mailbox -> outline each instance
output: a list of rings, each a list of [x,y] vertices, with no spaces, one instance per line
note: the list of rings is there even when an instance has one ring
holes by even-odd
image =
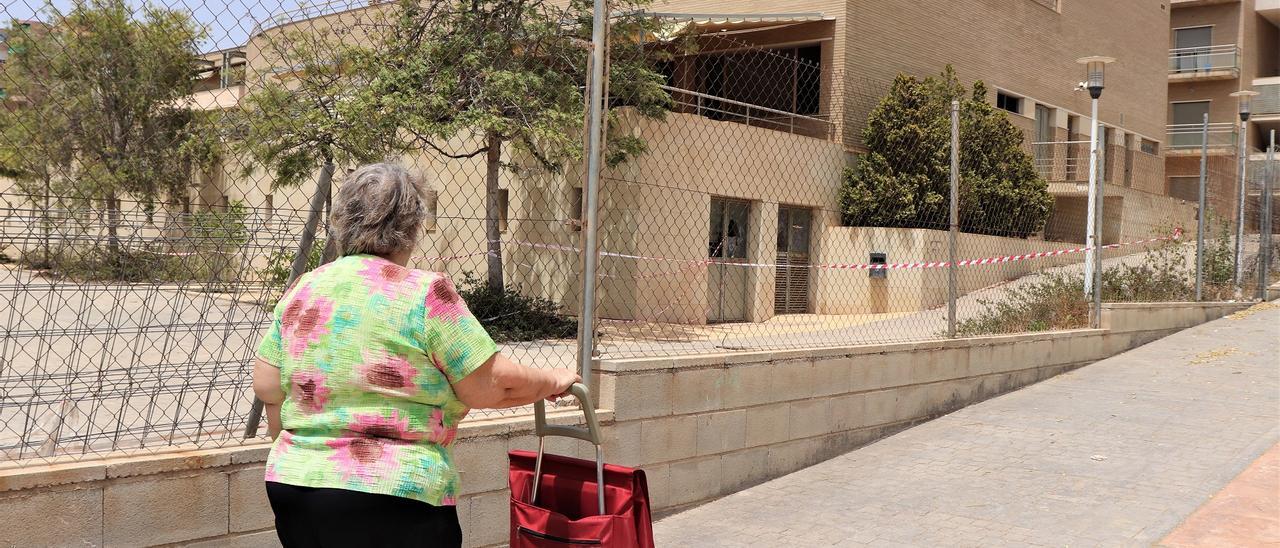
[[[874,265],[887,265],[887,257],[886,253],[878,252],[871,252],[870,257],[869,264]],[[887,278],[888,270],[883,268],[873,268],[869,270],[869,277],[873,279],[883,279]]]

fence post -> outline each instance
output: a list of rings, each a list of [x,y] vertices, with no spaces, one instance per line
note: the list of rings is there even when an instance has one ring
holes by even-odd
[[[1101,328],[1101,318],[1103,254],[1105,250],[1103,237],[1105,192],[1106,158],[1105,148],[1107,144],[1105,129],[1095,117],[1094,121],[1096,125],[1095,129],[1100,135],[1100,139],[1095,141],[1097,162],[1097,198],[1095,202],[1095,209],[1092,213],[1095,219],[1093,224],[1094,230],[1095,253],[1093,255],[1093,296],[1093,316],[1091,324],[1093,328]]]
[[[579,370],[584,386],[593,387],[591,376],[595,328],[595,295],[598,259],[598,208],[601,159],[603,143],[603,119],[606,53],[606,0],[595,0],[593,11],[591,72],[589,86],[589,112],[587,171],[583,216],[585,223],[582,241],[583,271],[583,289],[579,327],[579,346],[578,350]],[[582,402],[584,406],[595,402]]]
[[[1272,221],[1273,207],[1272,203],[1273,181],[1279,175],[1275,161],[1276,144],[1275,140],[1276,136],[1275,130],[1271,130],[1265,170],[1264,173],[1262,195],[1260,201],[1260,245],[1257,270],[1258,283],[1257,292],[1259,301],[1266,301],[1272,250]]]
[[[958,208],[959,180],[959,100],[953,100],[951,104],[951,113],[950,195],[949,237],[948,280],[948,338],[956,338],[957,292],[957,234],[959,229]]]
[[[285,285],[286,290],[303,274],[310,257],[316,233],[326,200],[329,198],[332,178],[336,167],[331,163],[326,163],[323,167],[315,192],[311,198],[310,207],[298,249],[293,261],[289,277]],[[244,436],[247,439],[256,437],[263,410],[263,402],[255,396],[247,420]]]
[[[1243,298],[1243,284],[1245,220],[1247,142],[1247,121],[1241,121],[1237,139],[1239,143],[1238,174],[1238,201],[1236,223],[1236,238],[1234,267],[1234,290],[1237,298]]]
[[[1203,301],[1204,261],[1204,237],[1206,226],[1206,187],[1209,115],[1205,113],[1202,129],[1202,143],[1200,159],[1197,223],[1195,296],[1196,302]]]

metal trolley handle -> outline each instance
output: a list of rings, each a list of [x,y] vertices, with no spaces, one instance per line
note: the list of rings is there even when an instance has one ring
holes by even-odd
[[[540,400],[535,403],[535,434],[540,439],[535,464],[531,503],[536,503],[538,494],[546,437],[555,436],[575,438],[592,443],[596,449],[596,473],[599,511],[602,516],[605,512],[605,491],[603,467],[604,463],[600,427],[586,386],[580,383],[574,383],[568,391],[577,399],[585,417],[586,427],[548,425],[546,419],[545,401]]]

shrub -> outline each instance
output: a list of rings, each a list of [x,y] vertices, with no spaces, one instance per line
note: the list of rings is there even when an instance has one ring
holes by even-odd
[[[545,339],[573,338],[577,332],[577,320],[561,315],[562,308],[559,304],[541,297],[524,295],[516,288],[508,286],[500,290],[494,289],[471,273],[466,272],[458,292],[472,312],[495,340],[499,342],[526,341]]]
[[[961,131],[960,230],[967,232],[1024,238],[1042,229],[1049,215],[1052,201],[1047,182],[1037,175],[1032,157],[1021,148],[1025,136],[1007,117],[986,102],[986,87],[979,81],[968,96],[949,66],[940,77],[922,80],[899,74],[889,93],[870,114],[863,137],[868,152],[859,158],[852,169],[846,169],[839,199],[844,224],[848,226],[874,226],[912,228],[944,228],[948,225],[950,188],[950,101],[961,100]]]
[[[1079,275],[1050,272],[1034,280],[1012,288],[999,300],[979,300],[984,309],[977,316],[957,323],[957,334],[968,336],[1078,328],[1087,326],[1090,302],[1083,293],[1083,278]],[[1102,299],[1106,302],[1157,302],[1188,301],[1194,299],[1195,265],[1187,259],[1188,248],[1184,242],[1169,241],[1144,252],[1141,264],[1106,267],[1102,273]],[[1233,299],[1233,253],[1226,223],[1218,223],[1216,233],[1206,234],[1205,255],[1205,300]]]
[[[67,244],[63,243],[41,246],[24,252],[19,262],[26,268],[43,271],[49,276],[80,281],[143,283],[203,283],[207,289],[220,290],[240,281],[239,254],[250,237],[246,225],[247,211],[242,203],[235,202],[224,211],[206,211],[193,214],[184,220],[183,235],[152,240],[140,246]],[[96,224],[72,221],[77,229],[90,233],[98,229]]]
[[[1087,325],[1090,306],[1083,293],[1083,279],[1079,276],[1071,276],[1061,273],[1049,273],[1038,279],[1010,289],[1002,300],[979,300],[984,310],[975,317],[957,323],[957,335],[962,336],[971,336],[1038,331],[1074,329]]]
[[[281,248],[268,256],[266,267],[260,270],[259,274],[263,282],[272,287],[282,287],[288,282],[288,278],[291,273],[292,264],[297,252],[297,248]],[[325,239],[318,237],[314,240],[304,272],[317,268],[320,264],[326,243]]]

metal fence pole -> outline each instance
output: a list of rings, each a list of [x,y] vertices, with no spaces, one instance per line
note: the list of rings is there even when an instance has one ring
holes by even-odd
[[[1271,263],[1273,220],[1273,211],[1272,196],[1274,180],[1280,175],[1275,162],[1276,142],[1276,130],[1271,130],[1262,190],[1260,213],[1260,245],[1257,270],[1258,284],[1258,299],[1264,302],[1267,298],[1267,290]]]
[[[587,176],[583,217],[586,225],[583,231],[582,245],[583,265],[583,291],[579,324],[579,346],[578,350],[579,368],[583,383],[590,388],[594,344],[596,303],[595,296],[598,260],[598,208],[600,175],[603,140],[603,119],[606,53],[606,1],[595,0],[593,13],[591,74],[589,82]]]
[[[303,274],[310,257],[320,219],[324,209],[324,205],[330,194],[330,190],[335,167],[332,163],[327,163],[323,167],[315,192],[311,198],[310,207],[298,249],[291,266],[290,275],[284,286],[286,290]],[[255,396],[248,416],[244,435],[246,439],[256,437],[263,412],[263,402]]]
[[[948,275],[948,335],[951,339],[956,337],[957,293],[957,234],[959,230],[958,207],[959,197],[959,100],[953,100],[951,104],[951,144],[949,242]]]
[[[1105,128],[1097,127],[1096,129],[1100,135],[1098,149],[1095,154],[1097,158],[1097,197],[1093,214],[1095,220],[1093,224],[1095,232],[1093,236],[1095,244],[1095,252],[1093,256],[1093,316],[1091,324],[1093,328],[1101,328],[1102,281],[1104,244],[1103,235],[1104,217],[1106,160],[1105,149],[1106,143]],[[1095,124],[1099,124],[1095,117]]]
[[[1247,141],[1247,121],[1241,121],[1238,137],[1239,144],[1238,173],[1238,202],[1236,222],[1236,238],[1234,267],[1234,276],[1233,281],[1237,298],[1243,297],[1244,240],[1246,181]]]
[[[1202,143],[1200,161],[1198,204],[1197,223],[1195,297],[1198,302],[1203,300],[1204,264],[1204,245],[1207,213],[1206,206],[1206,190],[1208,139],[1209,115],[1205,113],[1202,131]]]
[[[1092,103],[1092,110],[1090,138],[1089,176],[1088,200],[1086,214],[1086,255],[1084,267],[1084,291],[1086,300],[1091,297],[1093,290],[1093,280],[1094,256],[1097,250],[1094,231],[1096,202],[1096,187],[1098,168],[1098,98],[1093,98]]]

